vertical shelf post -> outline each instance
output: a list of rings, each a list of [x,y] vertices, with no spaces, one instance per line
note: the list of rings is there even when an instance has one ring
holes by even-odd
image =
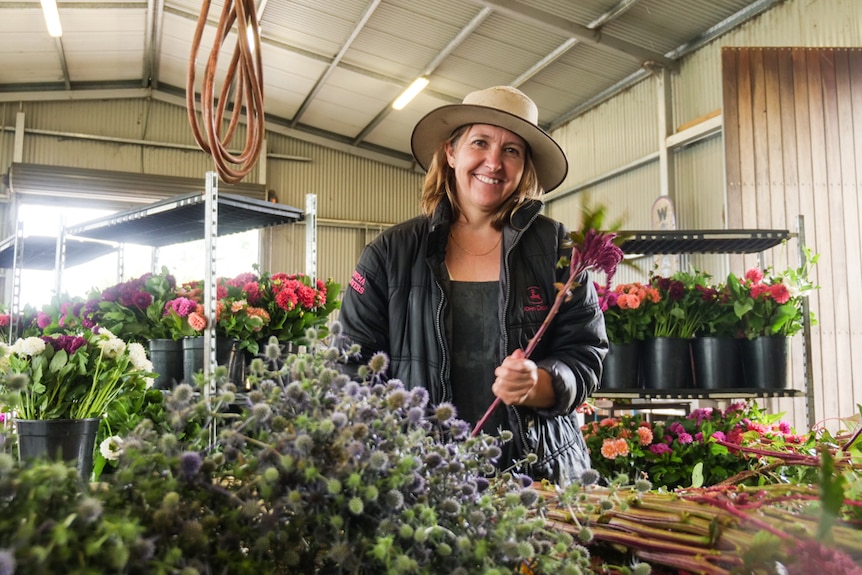
[[[8,343],[11,345],[17,338],[21,320],[21,289],[24,247],[24,241],[23,222],[17,219],[16,232],[14,240],[13,255],[12,283],[10,313],[10,323],[8,337]]]
[[[809,429],[813,427],[816,421],[814,390],[812,386],[813,376],[813,368],[810,355],[811,351],[811,323],[809,301],[809,296],[805,294],[802,298],[803,330],[803,378],[805,389],[805,403],[807,424]],[[806,262],[806,252],[804,217],[800,213],[797,217],[797,245],[799,261]]]
[[[306,274],[311,279],[312,284],[316,281],[317,275],[317,198],[316,194],[306,194],[305,225],[306,223],[306,244],[305,248],[306,258]]]
[[[210,170],[206,175],[205,222],[205,239],[204,302],[207,324],[204,334],[204,347],[205,351],[204,368],[205,385],[204,393],[207,400],[216,393],[215,383],[212,377],[217,366],[216,351],[216,313],[217,285],[216,268],[218,224],[218,177],[216,172]]]

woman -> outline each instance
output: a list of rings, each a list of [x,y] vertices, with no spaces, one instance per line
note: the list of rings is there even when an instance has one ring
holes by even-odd
[[[560,246],[568,230],[541,214],[540,193],[560,185],[568,169],[566,156],[554,140],[537,126],[538,110],[530,98],[512,87],[498,86],[466,95],[462,104],[445,106],[428,113],[415,127],[412,137],[413,156],[427,172],[421,200],[422,215],[386,230],[363,251],[344,298],[340,315],[346,337],[361,346],[363,363],[380,350],[390,357],[388,376],[399,379],[409,388],[425,386],[433,404],[452,402],[460,418],[475,426],[498,396],[502,402],[481,429],[495,435],[503,428],[513,431],[514,440],[505,444],[498,466],[505,469],[514,465],[537,479],[547,478],[562,486],[576,480],[589,465],[589,456],[572,412],[597,388],[608,343],[593,284],[585,276],[569,301],[564,304],[529,359],[522,352],[541,325],[557,294],[555,282],[565,282],[567,269],[557,269],[558,258],[572,254]],[[536,453],[539,461],[526,467],[521,462],[527,453]]]

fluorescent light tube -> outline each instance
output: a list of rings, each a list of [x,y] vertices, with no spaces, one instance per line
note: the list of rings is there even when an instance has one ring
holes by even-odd
[[[415,80],[395,101],[392,105],[393,109],[398,110],[402,109],[429,84],[429,79],[425,77],[420,77]]]
[[[55,37],[62,37],[62,28],[58,11],[56,0],[40,0],[47,28],[50,36]]]

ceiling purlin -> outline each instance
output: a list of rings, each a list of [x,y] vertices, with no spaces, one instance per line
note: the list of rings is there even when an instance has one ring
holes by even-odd
[[[369,19],[380,4],[381,0],[372,0],[354,27],[349,36],[342,45],[337,55],[335,56],[307,95],[296,113],[290,123],[291,128],[295,127],[311,103],[314,98],[323,86],[329,77],[335,70],[358,35],[366,25]]]
[[[648,63],[662,66],[674,71],[678,70],[678,63],[674,60],[656,52],[651,51],[621,39],[601,33],[600,29],[594,29],[526,5],[514,0],[474,0],[477,2],[522,20],[528,20],[577,39],[581,42],[626,55],[631,58],[635,58],[641,65]]]
[[[418,75],[418,77],[428,76],[459,46],[493,13],[493,9],[485,7],[477,15],[473,17],[469,23],[461,29],[457,35],[434,57]],[[380,111],[360,132],[355,138],[353,142],[354,145],[359,145],[383,119],[391,113],[394,99],[384,106]],[[409,81],[404,87],[405,90],[409,86]],[[415,78],[410,80],[411,83]]]

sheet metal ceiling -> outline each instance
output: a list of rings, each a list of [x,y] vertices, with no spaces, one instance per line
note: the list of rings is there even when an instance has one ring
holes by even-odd
[[[685,54],[774,6],[780,0],[258,0],[266,121],[285,127],[290,134],[353,151],[410,162],[409,136],[413,126],[425,113],[441,105],[460,101],[467,92],[497,84],[517,85],[537,102],[543,127],[556,128],[658,67],[674,68]],[[58,0],[64,35],[57,39],[48,36],[38,0],[0,0],[0,103],[36,99],[118,97],[141,93],[182,103],[186,93],[187,73],[196,25],[202,9],[200,0],[128,0],[90,1]],[[199,79],[211,48],[223,2],[214,1],[210,7],[196,68]],[[402,111],[391,110],[391,103],[416,77],[428,76],[430,86]],[[217,77],[223,78],[236,44],[235,25],[219,55]]]

